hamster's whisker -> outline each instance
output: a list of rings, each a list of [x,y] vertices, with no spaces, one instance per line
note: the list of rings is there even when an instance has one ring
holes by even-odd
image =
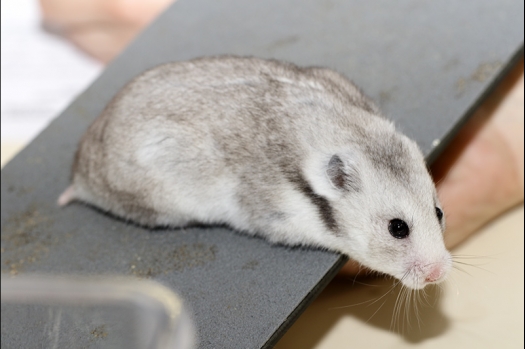
[[[367,306],[373,305],[392,292],[399,283],[399,281],[393,285],[382,295],[376,298],[364,301],[359,303],[342,306],[338,307],[333,307],[327,309],[331,310],[337,310],[352,307],[361,305],[369,303]],[[378,285],[374,285],[372,286],[376,286]]]
[[[407,309],[409,308],[410,298],[410,293],[408,288],[404,286],[403,291],[402,298],[401,302],[404,304],[399,304],[398,312],[396,321],[398,325],[398,329],[400,333],[404,333],[405,331],[405,327],[410,325],[408,319],[408,324],[407,321]],[[403,308],[404,313],[401,317],[402,308],[403,306]]]
[[[369,287],[381,287],[378,285],[369,283],[365,283],[361,281],[358,281],[357,278],[359,275],[355,274],[357,275],[351,276],[338,276],[338,278],[339,278],[346,281],[350,281],[352,286],[357,285],[361,285]]]
[[[404,288],[403,288],[398,292],[394,306],[391,322],[390,329],[396,331],[395,326],[398,322],[397,321],[399,309],[400,298],[402,298],[402,295],[404,291]]]
[[[397,280],[393,287],[397,286],[397,285],[401,284],[401,289],[396,298],[394,306],[394,311],[391,322],[391,328],[395,331],[401,332],[404,331],[404,323],[403,326],[403,330],[400,326],[401,309],[404,302],[405,306],[405,314],[406,312],[408,297],[409,289],[401,283],[412,273],[412,269],[408,269],[405,273],[399,280]],[[396,323],[397,324],[397,331],[396,329]]]
[[[377,302],[386,296],[394,290],[395,288],[399,283],[400,282],[397,282],[388,289],[383,295],[376,299],[367,306],[369,306]]]
[[[393,318],[395,319],[400,317],[401,311],[401,306],[402,300],[400,299],[406,298],[409,291],[409,289],[402,284],[402,280],[403,280],[410,274],[411,270],[407,270],[401,279],[395,281],[393,285],[382,295],[374,300],[370,300],[358,303],[357,304],[331,308],[329,309],[340,309],[353,306],[369,303],[367,306],[368,307],[380,301],[385,297],[394,291],[397,286],[401,284],[401,291],[398,293],[394,309],[394,314]],[[366,323],[368,323],[379,311],[385,304],[387,300],[385,299],[374,313],[367,319]]]
[[[468,266],[476,267],[481,268],[481,269],[486,270],[486,269],[480,267],[480,265],[484,265],[487,263],[483,264],[478,264],[470,263],[459,261],[453,260],[453,263],[455,263]]]
[[[463,266],[467,266],[479,269],[492,274],[495,275],[497,274],[487,269],[480,266],[485,264],[475,264],[463,262],[453,260],[453,267],[458,267],[457,264],[459,264]]]
[[[412,326],[412,325],[410,322],[411,317],[410,314],[410,310],[413,309],[414,309],[413,306],[414,301],[413,296],[414,295],[413,290],[408,290],[408,301],[406,305],[405,306],[405,314],[404,314],[407,321],[408,326],[408,330],[411,330]]]
[[[472,276],[471,274],[466,271],[462,268],[456,265],[453,265],[452,268],[460,271],[470,276]]]
[[[410,293],[411,289],[403,285],[402,288],[401,296],[397,305],[396,317],[397,329],[398,333],[404,333],[407,321],[407,311],[410,307]]]
[[[464,259],[494,259],[495,256],[497,256],[497,254],[491,255],[461,255],[454,254],[450,255],[455,259],[457,258]]]
[[[452,258],[452,263],[454,263],[471,266],[475,267],[479,267],[479,266],[488,264],[489,263],[488,259],[492,260],[497,259],[491,256],[461,256],[453,255]],[[474,263],[477,259],[479,261],[478,263]],[[488,271],[488,270],[481,268],[483,270]]]
[[[455,287],[456,295],[459,295],[460,291],[460,288],[458,283],[453,274],[451,274],[447,281],[450,280],[450,281],[453,285]]]
[[[410,316],[410,309],[412,309],[412,305],[411,304],[413,300],[412,298],[413,294],[411,291],[412,290],[407,290],[407,301],[405,305],[405,317],[407,325],[407,329],[410,330],[412,327],[412,325],[410,321],[411,317]]]
[[[365,301],[353,304],[342,306],[336,307],[332,307],[326,309],[328,310],[338,310],[353,307],[377,301],[377,299],[371,299]]]
[[[421,331],[421,325],[423,321],[422,320],[421,315],[419,309],[419,305],[421,305],[421,294],[419,290],[413,290],[414,296],[414,307],[419,330]]]
[[[358,281],[354,278],[352,281],[352,285],[358,284],[356,285],[361,285],[369,287],[379,287],[379,285],[371,284],[366,283]]]
[[[375,315],[379,310],[383,307],[387,300],[385,299],[381,305],[368,319],[365,323],[368,323]]]
[[[436,182],[435,180],[434,182],[436,187],[438,186],[445,180],[446,176],[442,176],[442,178],[441,178]],[[430,172],[432,172],[431,170]]]
[[[435,301],[434,299],[434,304],[431,304],[430,300],[426,291],[426,288],[425,288],[419,292],[419,295],[422,296],[420,299],[423,299],[424,303],[422,304],[425,304],[429,306],[433,306],[435,305]]]

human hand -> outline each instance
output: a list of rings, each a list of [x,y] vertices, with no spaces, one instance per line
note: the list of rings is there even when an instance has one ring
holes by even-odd
[[[507,210],[523,201],[524,194],[524,73],[523,60],[511,71],[483,103],[431,167],[431,172],[437,185],[438,195],[445,212],[447,228],[445,234],[445,242],[449,250],[460,243],[488,222]],[[340,275],[348,276],[357,274],[361,269],[356,262],[350,261],[341,270]]]
[[[44,25],[49,30],[66,38],[89,55],[105,63],[109,62],[125,48],[133,38],[174,0],[39,0],[41,7]]]

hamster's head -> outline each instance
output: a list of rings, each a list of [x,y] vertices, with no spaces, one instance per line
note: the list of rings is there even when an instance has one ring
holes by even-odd
[[[337,230],[333,232],[333,248],[351,257],[366,267],[393,276],[401,281],[403,285],[413,289],[420,289],[429,284],[439,283],[445,279],[451,267],[451,256],[445,247],[443,236],[445,228],[445,217],[437,197],[435,187],[426,167],[423,156],[415,143],[402,135],[391,132],[379,135],[375,142],[373,138],[325,157],[324,180],[330,185],[317,185],[319,190],[331,203],[337,224]]]

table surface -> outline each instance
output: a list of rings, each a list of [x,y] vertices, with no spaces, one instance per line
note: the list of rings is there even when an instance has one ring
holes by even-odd
[[[245,236],[224,228],[201,228],[149,231],[113,219],[78,204],[61,210],[55,206],[56,197],[67,186],[73,151],[82,133],[124,83],[143,70],[164,62],[223,53],[279,58],[303,65],[323,65],[340,71],[360,85],[407,134],[416,140],[431,161],[493,85],[523,51],[523,3],[516,1],[439,2],[399,1],[394,4],[384,1],[268,1],[259,3],[228,0],[219,3],[209,0],[179,0],[115,60],[96,81],[2,171],[2,272],[18,273],[31,272],[87,274],[118,274],[152,278],[177,291],[193,309],[202,348],[223,347],[270,347],[331,279],[345,259],[331,252],[270,245],[264,240]],[[18,340],[2,333],[2,340],[12,344]],[[20,242],[21,231],[25,238]]]

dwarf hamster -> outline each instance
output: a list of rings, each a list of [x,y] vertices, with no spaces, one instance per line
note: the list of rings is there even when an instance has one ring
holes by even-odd
[[[423,156],[415,142],[397,132],[393,124],[382,116],[376,106],[351,82],[335,71],[317,67],[299,67],[291,63],[247,57],[219,56],[165,64],[144,72],[126,85],[112,100],[83,136],[74,160],[71,185],[59,198],[59,206],[77,199],[146,226],[183,226],[193,222],[226,224],[243,232],[265,236],[270,242],[320,247],[344,253],[369,268],[397,277],[405,286],[415,289],[444,280],[451,266],[451,257],[444,245],[443,236],[445,223],[434,185],[425,165]]]

